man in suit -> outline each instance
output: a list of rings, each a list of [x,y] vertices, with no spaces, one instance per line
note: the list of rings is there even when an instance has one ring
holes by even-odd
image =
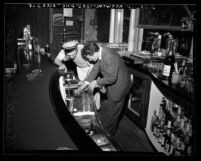
[[[105,47],[99,47],[96,43],[92,42],[86,42],[82,51],[82,56],[90,62],[96,63],[95,64],[90,74],[86,80],[82,82],[80,87],[78,88],[78,92],[88,87],[89,89],[93,91],[95,87],[99,87],[106,86],[107,98],[101,105],[101,110],[100,115],[102,124],[105,130],[111,135],[115,134],[119,124],[120,118],[125,102],[130,90],[131,86],[130,76],[124,63],[122,59],[117,52],[113,49]],[[102,78],[97,78],[98,74],[102,74]]]

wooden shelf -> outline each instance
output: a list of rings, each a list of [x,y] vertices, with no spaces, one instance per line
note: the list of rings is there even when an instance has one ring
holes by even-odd
[[[165,30],[180,31],[182,30],[182,27],[180,26],[171,26],[163,25],[165,26],[161,25],[139,25],[136,27],[140,28],[149,29],[154,29]]]

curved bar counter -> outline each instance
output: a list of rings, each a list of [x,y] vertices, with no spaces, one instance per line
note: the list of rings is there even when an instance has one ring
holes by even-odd
[[[119,148],[115,144],[102,127],[98,118],[96,109],[95,104],[88,93],[86,91],[79,95],[75,95],[72,91],[69,91],[68,84],[65,84],[65,77],[60,74],[57,69],[52,75],[49,85],[49,89],[50,99],[55,112],[63,127],[78,148],[78,151],[91,153],[95,152],[112,151],[117,151]],[[71,103],[70,99],[74,99]],[[72,96],[68,97],[69,93]]]

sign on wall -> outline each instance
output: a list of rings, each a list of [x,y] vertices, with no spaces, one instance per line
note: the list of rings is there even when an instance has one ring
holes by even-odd
[[[71,8],[65,8],[64,7],[63,12],[64,17],[72,17],[73,15],[73,11],[72,13],[73,9]]]
[[[66,23],[65,25],[68,26],[73,26],[73,24],[74,22],[70,20],[66,20],[65,24]]]
[[[64,21],[63,14],[61,13],[54,13],[53,16],[53,26],[63,26],[64,25]]]

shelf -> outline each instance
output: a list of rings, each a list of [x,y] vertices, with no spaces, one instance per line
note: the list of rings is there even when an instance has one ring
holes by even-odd
[[[138,25],[138,28],[151,29],[166,30],[178,31],[182,31],[182,27],[180,26],[171,26],[163,25],[165,26],[161,25]]]
[[[150,140],[154,146],[157,150],[159,152],[161,152],[168,156],[171,154],[167,152],[164,150],[165,149],[161,147],[161,143],[160,145],[158,141],[150,130],[151,129],[145,129],[148,136]]]

